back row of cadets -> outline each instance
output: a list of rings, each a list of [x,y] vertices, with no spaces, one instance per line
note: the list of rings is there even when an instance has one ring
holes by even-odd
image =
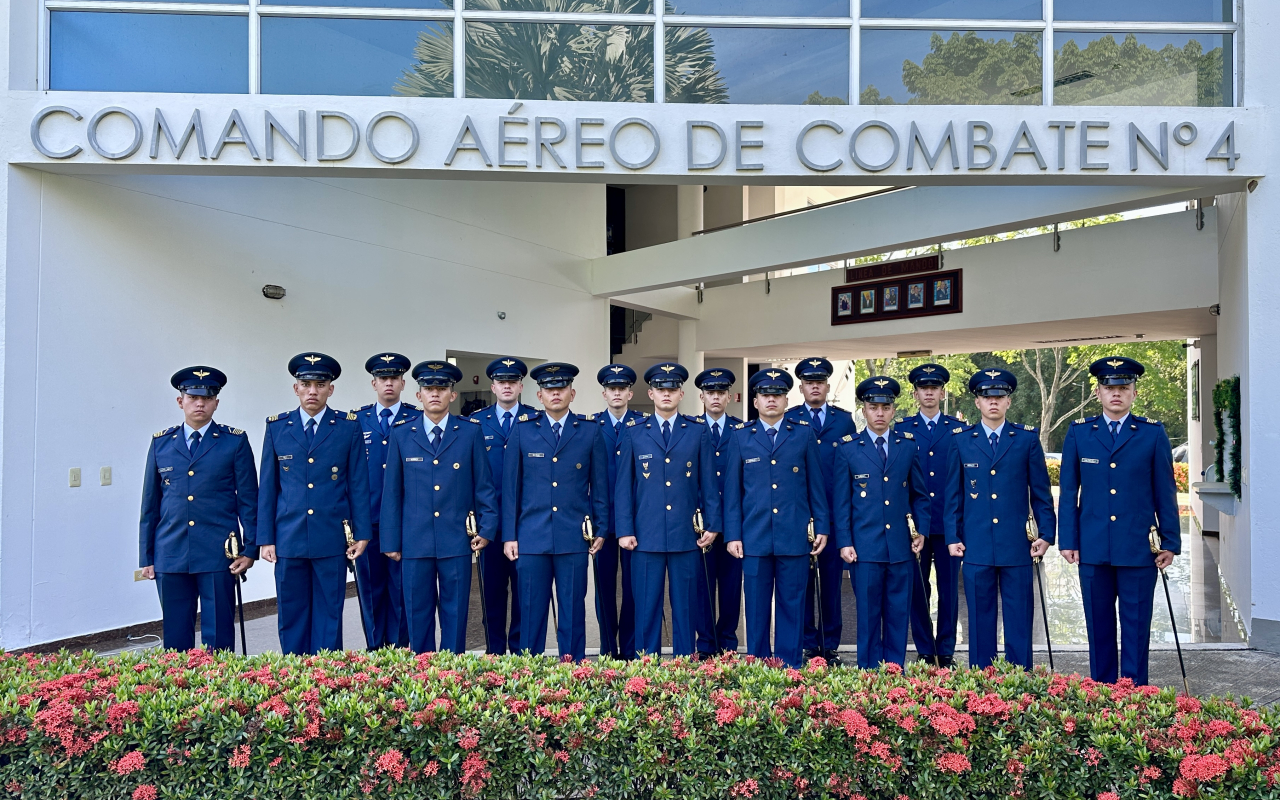
[[[281,648],[289,654],[341,648],[346,563],[354,561],[368,646],[464,649],[473,556],[477,554],[488,652],[544,651],[552,588],[560,602],[556,638],[561,654],[584,658],[587,569],[592,569],[603,654],[627,658],[660,651],[670,598],[670,635],[675,655],[735,651],[745,582],[748,652],[798,666],[806,656],[834,657],[841,637],[840,579],[847,564],[858,601],[858,665],[905,661],[908,623],[921,660],[954,663],[959,573],[964,565],[971,665],[984,667],[996,657],[997,619],[1003,615],[1006,659],[1031,666],[1032,564],[1061,532],[1063,557],[1080,568],[1094,679],[1145,682],[1155,576],[1180,550],[1178,513],[1168,437],[1160,423],[1130,414],[1143,366],[1127,358],[1100,359],[1091,366],[1104,414],[1073,423],[1064,442],[1059,523],[1037,430],[1005,419],[1017,378],[1002,369],[981,370],[968,381],[981,419],[971,426],[939,412],[950,374],[938,364],[921,365],[909,374],[919,414],[894,421],[899,384],[876,375],[856,387],[867,428],[857,432],[851,414],[827,403],[833,366],[824,358],[805,359],[795,368],[806,403],[785,410],[792,375],[770,368],[750,378],[758,420],[747,424],[725,413],[736,378],[730,370],[707,369],[695,378],[705,414],[677,414],[689,373],[679,364],[662,362],[645,371],[654,415],[629,410],[636,373],[615,363],[597,373],[608,410],[583,416],[570,411],[576,366],[544,363],[532,372],[543,411],[518,403],[528,369],[518,358],[498,358],[487,369],[498,403],[465,419],[448,414],[462,372],[445,360],[421,362],[411,369],[422,411],[400,400],[409,358],[381,352],[366,363],[378,401],[348,414],[327,407],[341,365],[322,353],[302,353],[289,362],[299,408],[268,418],[259,476],[244,432],[212,422],[226,376],[212,367],[189,367],[172,377],[185,422],[154,434],[148,458],[140,533],[140,567],[158,582],[167,647],[191,646],[198,600],[203,642],[231,648],[235,582],[259,557],[275,564]],[[939,592],[937,627],[928,613],[931,569]]]

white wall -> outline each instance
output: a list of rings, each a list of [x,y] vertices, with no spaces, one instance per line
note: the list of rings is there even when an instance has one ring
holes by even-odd
[[[258,452],[267,415],[296,407],[285,363],[298,351],[314,348],[337,357],[344,367],[332,405],[343,410],[373,401],[363,361],[381,348],[402,351],[415,361],[452,353],[514,353],[535,360],[566,360],[583,366],[583,412],[603,407],[593,381],[595,369],[608,360],[607,303],[584,292],[583,261],[604,251],[604,186],[390,180],[314,180],[283,178],[74,177],[10,172],[10,188],[22,207],[10,208],[6,300],[6,362],[5,467],[3,556],[3,647],[12,648],[159,618],[154,584],[130,581],[136,563],[140,476],[152,433],[180,421],[168,380],[172,372],[191,363],[210,363],[230,375],[216,420],[246,429]],[[270,565],[259,564],[247,585],[247,601],[274,595]],[[288,293],[283,301],[267,301],[259,291],[266,282],[283,285]],[[69,467],[83,468],[84,487],[67,488]],[[114,485],[98,486],[99,466],[114,467]],[[24,486],[24,462],[33,482]]]

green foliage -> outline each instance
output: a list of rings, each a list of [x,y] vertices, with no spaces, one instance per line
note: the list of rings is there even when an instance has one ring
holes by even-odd
[[[542,657],[481,657],[388,650],[289,657],[274,654],[248,657],[194,652],[151,651],[108,659],[81,654],[2,656],[0,667],[0,783],[11,798],[104,800],[265,800],[277,798],[690,798],[807,798],[947,800],[954,798],[1164,798],[1173,795],[1276,800],[1280,712],[1228,699],[1196,699],[1124,681],[1113,686],[1039,669],[1029,673],[1001,662],[986,671],[931,670],[923,664],[877,670],[826,669],[819,658],[801,672],[747,659],[566,663]]]
[[[936,32],[930,37],[930,52],[917,64],[907,59],[903,65],[903,84],[912,95],[904,101],[909,104],[938,104],[1031,105],[1040,104],[1041,66],[1041,33],[1016,32],[1011,40],[1000,38],[982,38],[976,31],[955,32],[946,38]],[[897,103],[891,96],[881,96],[877,87],[869,86],[861,94],[861,102],[868,105]]]
[[[1214,417],[1216,436],[1215,466],[1219,479],[1228,482],[1233,493],[1238,500],[1242,496],[1241,457],[1241,414],[1240,381],[1239,375],[1216,383],[1213,391]],[[1224,454],[1224,444],[1227,439],[1226,424],[1230,424],[1230,451]],[[1224,472],[1224,459],[1229,467]]]
[[[1068,39],[1057,52],[1055,60],[1055,76],[1060,80],[1069,76],[1083,79],[1057,86],[1054,91],[1054,103],[1062,105],[1203,106],[1228,106],[1232,104],[1230,93],[1230,71],[1224,71],[1224,53],[1221,46],[1204,53],[1201,42],[1192,38],[1181,49],[1169,44],[1158,50],[1139,43],[1136,36],[1130,32],[1119,44],[1112,34],[1090,41],[1082,51],[1074,39]]]
[[[803,104],[806,105],[844,105],[848,103],[843,97],[835,96],[825,96],[816,90],[807,96]]]

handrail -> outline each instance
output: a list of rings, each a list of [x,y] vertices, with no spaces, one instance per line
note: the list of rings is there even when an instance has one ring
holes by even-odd
[[[865,199],[907,189],[913,187],[890,187],[863,194],[781,212],[774,214],[696,231],[691,235],[696,236],[720,231],[819,209],[841,204]]]

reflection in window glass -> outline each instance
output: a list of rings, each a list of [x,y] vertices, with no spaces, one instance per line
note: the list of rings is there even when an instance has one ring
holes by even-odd
[[[1055,32],[1054,105],[1165,106],[1232,106],[1231,36],[1215,34],[1103,34]]]
[[[866,30],[862,34],[860,102],[865,105],[886,104],[951,104],[1032,105],[1041,103],[1042,83],[1041,33],[1035,32],[962,32],[898,30]]]
[[[466,26],[466,93],[468,97],[564,100],[569,101],[651,102],[653,98],[653,29],[649,26],[607,26],[560,24],[468,22]]]
[[[668,102],[762,104],[847,104],[848,91],[849,36],[847,30],[672,27],[666,29],[666,98]]]
[[[868,18],[978,19],[1017,19],[1022,20],[1042,18],[1042,0],[861,0],[861,16]]]
[[[803,16],[848,17],[850,9],[848,0],[668,0],[667,14],[766,16]]]
[[[266,17],[262,21],[262,93],[274,94],[389,95],[405,93],[414,66],[431,59],[432,43],[442,40],[450,45],[443,54],[439,79],[432,87],[433,95],[417,91],[407,92],[416,96],[452,96],[452,24],[412,20],[381,20]]]
[[[54,11],[50,14],[50,88],[57,90],[220,93],[243,93],[248,91],[248,17],[174,14],[137,14]]]
[[[1234,0],[1122,0],[1055,0],[1054,15],[1056,20],[1127,21],[1185,22],[1231,22]]]
[[[495,10],[570,13],[653,13],[653,0],[466,0],[465,8],[469,10]]]
[[[304,6],[370,7],[377,8],[438,9],[444,8],[453,9],[452,0],[269,0],[273,4]]]

